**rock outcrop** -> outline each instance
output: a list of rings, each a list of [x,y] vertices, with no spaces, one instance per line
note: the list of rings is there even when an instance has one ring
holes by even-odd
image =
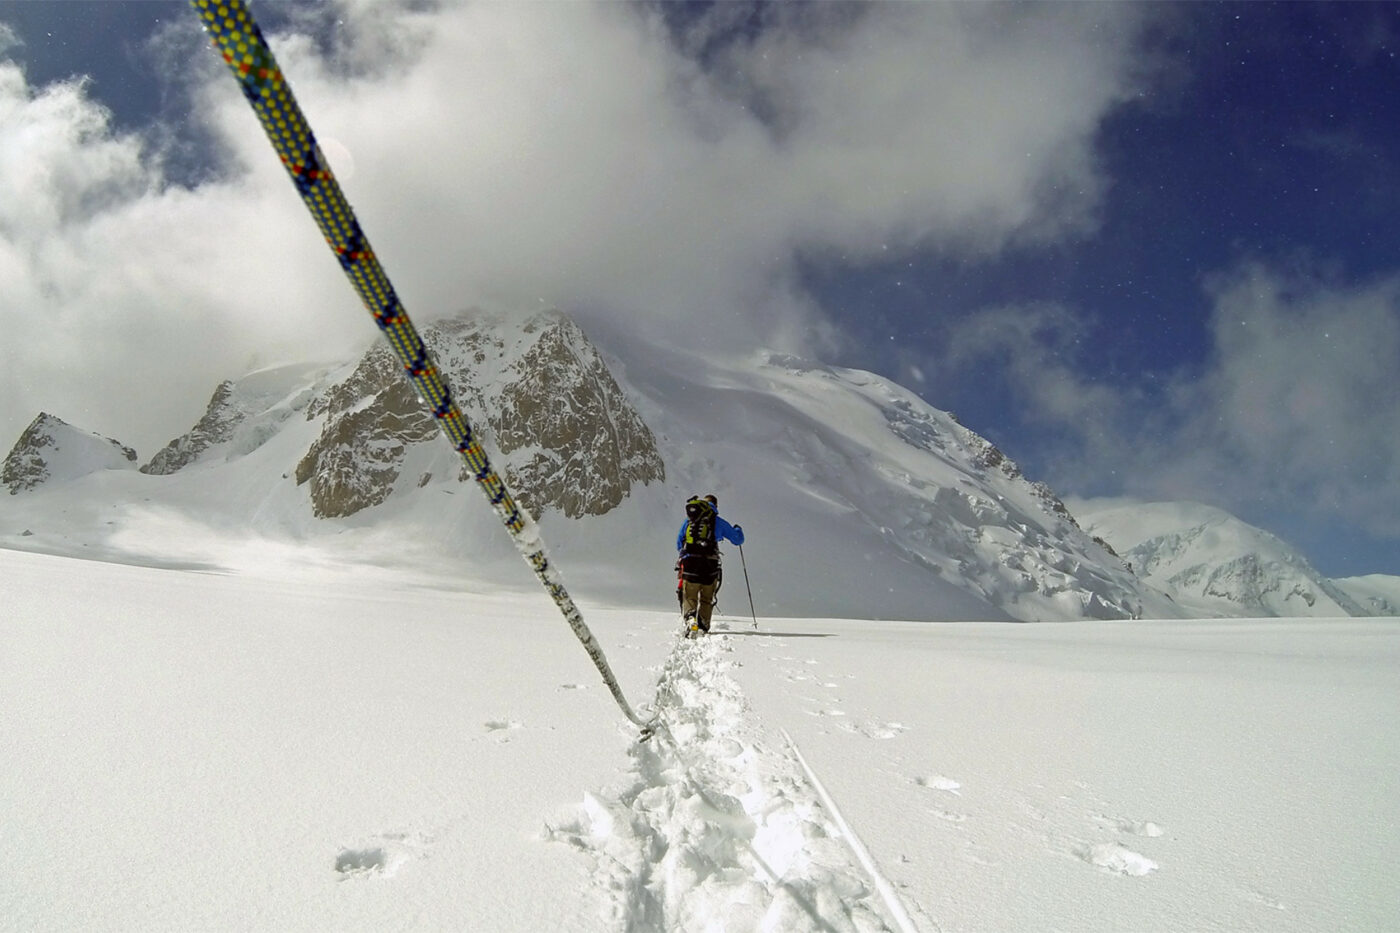
[[[189,465],[210,448],[231,440],[237,426],[249,415],[234,402],[234,382],[225,379],[215,390],[204,415],[190,431],[172,440],[141,468],[141,472],[154,475],[170,475]]]
[[[664,479],[664,465],[654,438],[578,325],[558,312],[543,312],[520,322],[476,313],[428,326],[422,333],[467,419],[488,429],[488,450],[495,466],[524,508],[535,516],[554,509],[571,518],[604,514],[619,505],[634,486]],[[307,419],[325,418],[321,434],[295,468],[297,483],[309,483],[313,511],[319,518],[344,517],[386,501],[400,482],[408,452],[417,444],[444,443],[433,420],[415,396],[389,348],[378,346],[368,351],[345,380],[329,387],[307,407]],[[470,480],[462,466],[457,479]]]
[[[137,459],[136,451],[110,438],[74,427],[56,416],[41,412],[20,436],[0,467],[0,481],[14,494],[35,488],[49,481],[73,479],[98,470],[133,468]]]

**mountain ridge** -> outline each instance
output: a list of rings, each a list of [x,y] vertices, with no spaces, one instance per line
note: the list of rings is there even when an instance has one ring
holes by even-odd
[[[1181,583],[1159,574],[1112,533],[1080,522],[1049,486],[1026,479],[1013,459],[951,416],[883,377],[761,350],[739,360],[645,345],[613,334],[601,349],[561,311],[505,316],[476,311],[430,324],[423,333],[468,419],[479,425],[496,468],[543,527],[544,538],[574,588],[593,598],[644,606],[666,598],[678,504],[692,492],[717,492],[726,518],[745,525],[758,574],[755,607],[776,615],[840,614],[863,618],[1058,620],[1084,618],[1180,617],[1195,612],[1239,614],[1247,603],[1178,600]],[[481,504],[457,493],[470,481],[383,346],[376,343],[357,359],[336,365],[279,367],[219,383],[201,420],[143,465],[137,489],[105,489],[90,508],[121,513],[105,546],[169,551],[169,537],[141,531],[157,506],[206,527],[319,546],[352,540],[375,560],[407,560],[403,541],[478,575],[501,572],[510,549]],[[1313,580],[1313,603],[1361,615],[1363,602]],[[1263,564],[1250,571],[1261,593],[1273,589]],[[60,548],[92,533],[79,529]],[[1381,594],[1366,605],[1388,605]]]

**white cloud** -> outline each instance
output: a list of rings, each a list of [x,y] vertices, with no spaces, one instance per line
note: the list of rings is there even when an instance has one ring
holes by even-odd
[[[110,114],[87,98],[84,82],[74,81],[52,85],[31,95],[19,66],[0,61],[0,170],[0,230],[8,244],[34,244],[50,231],[67,229],[94,215],[108,205],[141,196],[151,186],[151,173],[141,163],[139,146],[131,139],[114,138],[106,132]]]
[[[972,316],[954,327],[942,366],[953,381],[994,365],[1013,387],[1027,423],[1046,436],[1058,436],[1050,482],[1065,493],[1114,490],[1147,499],[1200,498],[1244,514],[1283,513],[1344,522],[1390,540],[1400,525],[1400,318],[1400,275],[1358,285],[1337,284],[1305,268],[1285,271],[1253,261],[1212,279],[1211,349],[1207,360],[1170,375],[1164,392],[1149,395],[1142,384],[1095,379],[1101,367],[1086,354],[1088,321],[1060,307],[996,308]]]
[[[1288,501],[1321,514],[1336,513],[1376,534],[1394,538],[1400,522],[1400,364],[1400,275],[1361,285],[1333,285],[1304,271],[1282,272],[1251,263],[1215,281],[1212,287],[1216,305],[1212,329],[1216,353],[1205,379],[1184,397],[1189,402],[1209,401],[1211,417],[1190,422],[1191,434],[1217,450],[1221,469],[1250,463],[1255,493]]]
[[[1084,359],[1080,349],[1086,340],[1089,322],[1069,309],[1055,304],[993,308],[972,315],[955,325],[947,343],[947,363],[953,370],[966,371],[993,363],[1001,377],[1033,399],[1038,415],[1056,423],[1087,425],[1117,418],[1125,403],[1121,391],[1092,381],[1084,374],[1093,372],[1092,364]]]
[[[253,355],[302,354],[322,345],[315,328],[323,322],[334,331],[343,316],[330,298],[344,298],[339,272],[298,205],[249,180],[207,185],[196,191],[162,186],[139,138],[112,132],[107,111],[88,98],[81,83],[58,84],[33,92],[13,64],[0,64],[0,307],[6,334],[0,371],[6,434],[15,436],[41,407],[80,425],[139,444],[146,455],[197,418],[218,380],[247,369]]]
[[[318,136],[336,141],[355,163],[345,189],[411,314],[423,320],[473,304],[602,308],[638,329],[728,341],[800,343],[826,331],[821,313],[796,284],[795,255],[830,250],[853,259],[918,248],[987,252],[1018,240],[1076,235],[1090,225],[1103,187],[1090,147],[1096,124],[1135,84],[1132,51],[1137,5],[878,4],[837,15],[818,4],[785,9],[702,65],[652,9],[622,4],[454,4],[426,12],[357,1],[332,8],[341,25],[328,44],[283,36],[274,45]],[[252,361],[339,352],[375,334],[294,194],[233,83],[211,53],[187,81],[210,130],[226,147],[228,175],[190,190],[168,184],[148,143],[119,133],[82,83],[31,89],[13,65],[0,66],[0,311],[6,331],[0,438],[14,437],[40,407],[139,447],[143,456],[194,421],[219,379],[240,374]]]
[[[842,8],[797,4],[795,17],[816,17],[819,25],[766,31],[733,62],[775,114],[781,157],[774,181],[793,212],[795,226],[811,242],[858,255],[875,256],[888,244],[903,249],[918,245],[990,252],[1015,239],[1048,239],[1084,231],[1092,222],[1103,182],[1092,154],[1093,135],[1102,116],[1136,87],[1132,50],[1143,12],[1128,5],[880,4],[851,24]]]

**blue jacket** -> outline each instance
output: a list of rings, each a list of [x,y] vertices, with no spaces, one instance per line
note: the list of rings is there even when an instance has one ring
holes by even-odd
[[[727,540],[736,545],[740,546],[745,542],[745,538],[741,527],[731,525],[716,514],[715,519],[716,540]],[[688,519],[681,524],[678,534],[676,546],[678,552],[683,548],[686,530],[689,524]]]

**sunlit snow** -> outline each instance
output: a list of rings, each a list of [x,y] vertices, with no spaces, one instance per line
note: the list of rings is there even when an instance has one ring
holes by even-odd
[[[712,638],[680,641],[672,612],[583,607],[632,701],[659,709],[667,726],[645,744],[619,714],[587,658],[542,592],[489,589],[457,578],[302,559],[236,572],[152,568],[0,550],[0,802],[0,928],[19,930],[897,930],[896,908],[919,930],[1390,930],[1400,925],[1400,751],[1393,720],[1400,703],[1400,624],[1383,619],[1005,624],[758,618],[758,629],[731,597]],[[823,804],[795,758],[800,751],[841,816]],[[869,852],[874,874],[855,858],[851,836]]]

